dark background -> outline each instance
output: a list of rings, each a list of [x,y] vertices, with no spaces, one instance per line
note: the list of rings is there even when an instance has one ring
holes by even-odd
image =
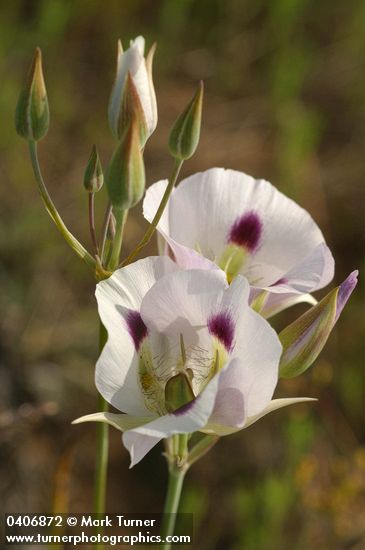
[[[336,284],[354,268],[364,269],[365,83],[365,3],[354,0],[277,0],[270,2],[262,0],[103,0],[2,0],[0,23],[0,213],[1,284],[0,351],[0,481],[1,503],[6,512],[91,511],[95,442],[95,425],[70,426],[72,419],[96,410],[96,395],[92,376],[97,355],[97,319],[92,276],[65,244],[42,207],[32,175],[26,145],[15,133],[13,118],[17,98],[36,46],[42,47],[51,114],[50,133],[40,145],[41,164],[50,191],[68,226],[89,246],[86,195],[81,184],[92,143],[97,144],[105,166],[114,146],[105,115],[114,73],[117,38],[127,47],[130,39],[143,33],[149,46],[158,41],[154,75],[159,107],[159,127],[146,146],[147,185],[168,175],[172,164],[166,145],[171,124],[189,100],[200,78],[204,79],[206,91],[201,141],[196,155],[184,165],[184,175],[216,165],[238,169],[270,181],[309,210],[322,229],[336,259]],[[294,381],[280,382],[276,396],[318,396],[319,403],[300,405],[274,413],[246,431],[223,439],[188,475],[181,508],[195,513],[197,548],[244,550],[365,549],[364,290],[361,281],[321,356],[312,369]],[[160,511],[164,501],[166,470],[160,446],[132,471],[118,432],[111,430],[108,508],[112,513]],[[142,235],[146,225],[137,206],[128,223],[125,245],[126,254]],[[306,308],[299,305],[274,321],[279,328]],[[96,198],[101,219],[105,202],[105,190]]]

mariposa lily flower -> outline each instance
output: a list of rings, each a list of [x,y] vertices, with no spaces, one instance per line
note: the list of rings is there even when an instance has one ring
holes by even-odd
[[[181,267],[192,266],[202,255],[225,271],[230,282],[237,274],[245,275],[251,286],[251,302],[266,318],[299,301],[316,302],[309,294],[323,287],[332,280],[334,272],[334,260],[321,232],[309,213],[264,180],[257,180],[241,172],[219,168],[214,168],[184,179],[174,190],[158,226],[159,233],[165,240],[176,261]],[[168,181],[164,180],[156,183],[148,189],[144,202],[144,217],[151,222],[160,202]]]
[[[108,340],[96,365],[96,385],[103,397],[124,414],[98,413],[83,417],[74,422],[104,421],[123,431],[123,441],[131,456],[131,466],[140,461],[150,449],[162,439],[176,434],[200,431],[223,435],[242,429],[270,411],[305,399],[271,400],[278,378],[278,367],[282,347],[276,334],[267,322],[248,305],[249,285],[245,277],[239,276],[229,286],[222,270],[179,270],[178,265],[167,257],[155,257],[142,260],[116,271],[110,278],[99,283],[96,292],[100,317],[108,333]]]
[[[157,125],[157,107],[156,98],[152,76],[152,66],[155,47],[151,48],[146,58],[144,57],[145,43],[145,39],[141,36],[130,42],[130,46],[124,53],[122,47],[121,42],[118,43],[118,51],[117,68],[115,80],[110,99],[108,113],[110,126],[116,138],[120,139],[120,119],[124,89],[128,74],[129,74],[139,99],[145,120],[147,137],[152,134]]]

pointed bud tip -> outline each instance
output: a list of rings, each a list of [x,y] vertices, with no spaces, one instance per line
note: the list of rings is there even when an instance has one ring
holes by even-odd
[[[358,270],[353,270],[350,274],[345,280],[338,288],[337,303],[335,322],[337,321],[343,309],[352,293],[358,282],[358,278],[359,272]]]
[[[47,95],[43,74],[41,49],[38,46],[35,50],[27,81],[23,89],[20,94],[16,109],[15,118],[16,131],[22,137],[28,140],[38,141],[46,135],[49,125],[49,111]]]
[[[203,94],[204,88],[203,81],[200,81],[197,89],[195,92],[193,97],[184,111],[177,119],[171,131],[169,139],[169,145],[170,153],[176,158],[180,160],[185,160],[191,157],[195,152],[199,142],[200,136],[202,110]]]
[[[98,153],[95,143],[92,148],[90,156],[85,170],[83,183],[86,190],[90,193],[96,193],[102,188],[104,180],[103,172],[102,167]]]

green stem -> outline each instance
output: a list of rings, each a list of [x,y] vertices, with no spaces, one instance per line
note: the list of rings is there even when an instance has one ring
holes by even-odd
[[[178,454],[179,460],[184,462],[186,459],[188,455],[188,446],[189,434],[180,434],[178,437],[178,445],[177,443]]]
[[[107,476],[108,454],[109,426],[105,423],[98,423],[97,428],[97,444],[95,469],[94,492],[94,514],[105,514]],[[101,352],[107,340],[107,332],[100,320],[99,333],[99,351]],[[98,400],[98,410],[102,412],[107,412],[109,407],[108,404],[99,393]],[[96,543],[94,546],[94,550],[104,550],[104,544],[100,543],[101,544]],[[102,533],[102,529],[97,527],[97,533]]]
[[[104,265],[104,258],[105,246],[107,238],[108,228],[110,220],[112,213],[112,206],[110,202],[109,202],[105,213],[103,222],[101,238],[100,255],[100,257],[102,265]]]
[[[88,193],[88,204],[89,224],[90,234],[94,252],[95,255],[99,255],[98,243],[97,240],[95,226],[95,197],[94,193]]]
[[[37,143],[33,141],[29,141],[28,144],[33,170],[38,187],[41,196],[47,211],[53,220],[65,240],[78,256],[82,259],[95,271],[96,266],[96,262],[94,258],[72,234],[67,228],[56,208],[48,192],[42,176],[37,153]]]
[[[113,272],[118,266],[123,237],[124,228],[128,212],[127,210],[115,210],[114,213],[116,220],[116,231],[114,240],[112,244],[111,256],[107,267]]]
[[[186,469],[180,467],[176,464],[169,467],[169,474],[168,487],[164,510],[164,516],[161,535],[163,540],[166,540],[166,537],[173,535],[175,527],[176,520],[183,484]],[[170,550],[172,543],[166,542],[161,545],[161,549],[166,550]]]
[[[175,185],[184,160],[175,160],[174,167],[164,194],[162,198],[161,202],[155,215],[149,227],[141,240],[136,247],[128,257],[123,261],[121,265],[124,266],[130,264],[135,258],[143,248],[143,247],[147,245],[154,233],[163,213],[169,199],[172,191]]]

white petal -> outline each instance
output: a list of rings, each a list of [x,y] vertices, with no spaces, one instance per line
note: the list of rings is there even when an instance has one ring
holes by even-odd
[[[166,178],[165,180],[161,180],[152,185],[147,189],[143,203],[143,216],[150,222],[152,221],[157,211],[162,199],[169,181]],[[169,218],[169,202],[167,206],[164,210],[158,225],[158,229],[164,234],[168,235],[170,233]]]
[[[188,433],[192,433],[205,426],[211,414],[213,409],[218,387],[218,378],[216,375],[209,383],[201,394],[190,404],[173,413],[158,418],[149,423],[132,430],[127,431],[123,435],[123,442],[125,446],[129,451],[131,455],[131,467],[141,460],[150,449],[160,440],[171,436],[175,434]]]
[[[294,291],[298,293],[304,293],[317,290],[328,284],[332,279],[334,275],[334,259],[328,247],[323,242],[313,249],[311,253],[301,262],[282,277],[282,282],[266,288],[271,292],[276,293],[285,293]]]
[[[132,77],[135,76],[144,60],[137,47],[132,47],[118,55],[118,61],[117,72],[108,107],[108,111],[109,123],[115,135],[117,135],[118,129],[118,120],[124,84],[128,72],[130,72]]]
[[[282,350],[282,346],[276,333],[265,319],[250,308],[245,306],[248,299],[249,288],[245,278],[239,275],[233,281],[224,297],[223,307],[232,304],[230,310],[232,315],[236,320],[236,326],[235,345],[231,355],[238,358],[252,374],[252,383],[249,395],[247,397],[247,414],[251,416],[260,412],[268,403],[272,396],[278,380],[278,367]]]
[[[129,310],[139,311],[143,297],[156,281],[167,273],[174,271],[178,267],[167,257],[151,257],[139,261],[117,271],[108,279],[97,284],[96,295],[100,317],[108,333],[108,340],[97,362],[95,378],[97,388],[106,400],[122,411],[133,415],[142,416],[150,414],[145,404],[137,379],[138,355],[133,341],[127,329],[126,316]]]
[[[209,312],[211,311],[211,305],[217,298],[217,294],[228,287],[225,275],[221,270],[189,270],[185,271],[178,271],[159,280],[144,297],[141,307],[141,316],[148,327],[156,331],[174,335],[191,331],[199,330],[202,326],[206,326]]]
[[[265,291],[261,289],[251,288],[250,297],[250,304],[260,315],[267,319],[294,305],[301,303],[307,303],[311,305],[317,305],[317,300],[309,294],[287,293],[273,293],[269,291]],[[261,302],[262,302],[260,306],[255,306]],[[261,296],[263,292],[265,296]]]
[[[139,53],[142,57],[144,56],[145,44],[145,40],[143,36],[139,36],[132,40],[130,42],[130,48],[137,48],[137,49]]]
[[[130,431],[123,434],[122,439],[124,445],[129,452],[131,460],[130,464],[130,468],[131,468],[141,461],[152,448],[161,441],[162,437],[154,437]]]
[[[263,226],[257,249],[252,253],[250,261],[243,268],[242,273],[247,276],[251,284],[261,288],[271,286],[301,265],[304,258],[310,258],[317,246],[324,243],[323,235],[309,214],[294,202],[275,189],[268,181],[256,180],[245,174],[231,170],[215,168],[202,173],[196,174],[182,181],[172,194],[163,220],[158,229],[165,234],[177,257],[184,251],[178,249],[180,245],[200,251],[205,257],[216,261],[226,248],[230,230],[237,219],[248,212],[255,212]],[[333,275],[333,261],[328,253],[320,262],[312,261],[303,265],[303,278],[306,292],[327,284]],[[157,182],[158,189],[151,188],[145,200],[145,216],[149,218],[155,207],[163,183]],[[298,270],[295,276],[300,279]],[[310,263],[313,271],[309,271]]]
[[[157,111],[155,94],[151,92],[151,84],[144,57],[144,38],[140,36],[133,41],[131,41],[130,48],[118,56],[118,62],[117,73],[110,100],[109,105],[108,113],[110,125],[116,135],[117,133],[118,119],[125,80],[128,72],[130,73],[138,93],[146,119],[150,135],[154,130],[157,123],[156,115]]]
[[[309,398],[282,398],[280,399],[275,399],[270,402],[265,409],[258,414],[253,416],[249,417],[246,422],[244,428],[246,428],[264,416],[276,410],[290,405],[313,401],[317,401],[317,399]]]
[[[169,230],[170,226],[169,217],[169,202],[165,209],[158,225],[159,249],[160,254],[166,253],[166,243],[171,247],[175,260],[181,269],[217,269],[218,267],[214,262],[203,256],[193,249],[176,242],[171,236]],[[161,180],[148,188],[143,203],[143,216],[151,223],[160,205],[169,180]],[[162,244],[161,237],[167,242]]]
[[[238,359],[234,359],[218,374],[219,380],[218,390],[213,411],[208,424],[216,433],[238,429],[244,425],[246,418],[246,403],[252,384],[253,373]]]

